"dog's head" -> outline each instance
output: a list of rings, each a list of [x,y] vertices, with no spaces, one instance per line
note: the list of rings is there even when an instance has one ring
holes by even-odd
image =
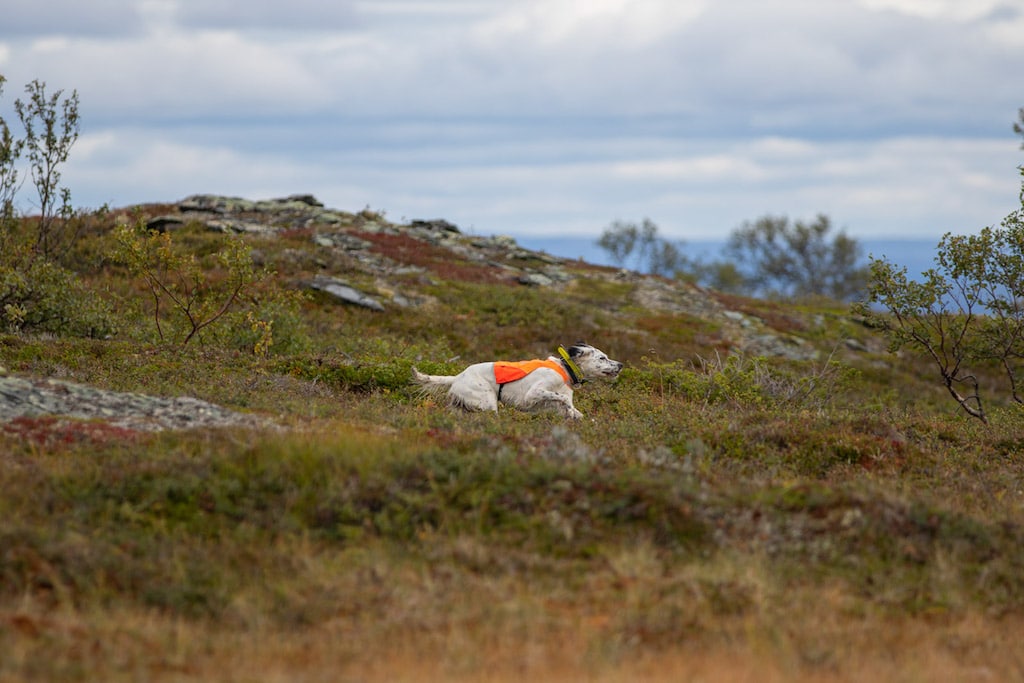
[[[586,343],[579,342],[568,349],[568,354],[572,360],[580,369],[587,378],[593,377],[616,378],[623,366],[621,362],[610,359],[604,352]]]

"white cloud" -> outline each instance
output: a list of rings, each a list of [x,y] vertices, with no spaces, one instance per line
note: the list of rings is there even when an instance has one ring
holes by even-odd
[[[196,118],[246,117],[254,114],[308,110],[330,100],[322,85],[298,58],[271,46],[251,41],[231,32],[208,31],[193,34],[172,31],[152,33],[133,38],[102,41],[91,39],[43,38],[18,49],[7,68],[9,81],[26,83],[38,77],[55,89],[78,90],[82,100],[82,111],[100,119],[149,117],[164,121],[169,117]]]
[[[65,177],[77,201],[87,206],[173,200],[200,191],[260,198],[310,191],[331,207],[353,211],[369,205],[399,219],[443,217],[475,232],[526,235],[595,235],[612,220],[651,217],[669,237],[690,240],[720,237],[744,221],[771,213],[806,219],[823,212],[856,237],[936,237],[946,231],[969,232],[997,222],[1015,207],[1019,187],[1014,166],[1019,157],[1014,141],[910,137],[865,141],[818,142],[775,138],[704,141],[657,140],[596,142],[585,159],[572,143],[521,140],[517,146],[554,145],[543,162],[528,153],[517,157],[503,141],[475,140],[458,155],[448,156],[446,146],[424,143],[380,153],[371,148],[362,153],[326,154],[303,160],[277,150],[261,151],[195,141],[201,136],[152,137],[144,130],[82,136]]]
[[[299,162],[226,147],[192,144],[186,141],[155,137],[142,129],[82,135],[75,146],[62,181],[71,189],[76,204],[95,208],[105,203],[117,207],[135,203],[173,201],[195,193],[216,193],[245,196],[277,196],[291,193],[290,178],[309,180],[309,167]]]
[[[693,131],[742,127],[757,133],[807,134],[807,129],[877,128],[898,124],[946,124],[953,116],[976,124],[987,103],[1010,101],[1007,88],[993,86],[1017,78],[1024,45],[1006,50],[1021,13],[958,24],[880,8],[883,0],[834,0],[814,3],[683,0],[595,0],[586,3],[546,0],[322,3],[312,0],[286,5],[259,0],[242,5],[233,0],[187,3],[176,0],[123,1],[124,21],[149,27],[113,41],[62,39],[62,50],[40,50],[40,44],[16,43],[0,66],[25,80],[37,77],[91,94],[95,105],[115,111],[189,117],[319,111],[329,104],[342,113],[359,115],[506,116],[674,115],[690,123]]]
[[[215,29],[219,30],[280,32],[303,31],[318,33],[351,30],[359,24],[350,0],[334,0],[327,2],[320,0],[290,0],[286,3],[275,0],[248,0],[243,3],[236,0],[154,0],[172,5],[176,22],[183,28],[194,30]]]
[[[172,200],[193,192],[222,192],[257,197],[310,191],[337,208],[358,209],[369,204],[396,217],[442,217],[483,232],[595,234],[614,218],[652,217],[668,234],[688,238],[718,235],[767,212],[806,217],[823,211],[856,234],[929,234],[979,227],[1004,217],[1017,198],[1019,151],[1009,127],[1023,103],[1014,88],[1024,59],[1024,11],[994,0],[772,0],[373,0],[272,2],[268,0],[99,0],[95,3],[49,0],[46,13],[32,0],[13,0],[0,41],[0,72],[8,77],[8,96],[32,79],[80,92],[83,131],[66,176],[76,200],[90,205]]]
[[[138,0],[91,0],[85,3],[78,0],[5,0],[3,10],[3,34],[6,39],[47,35],[90,36],[108,36],[125,35],[139,28],[139,18],[137,12]]]
[[[531,0],[527,2],[507,3],[504,10],[475,29],[475,39],[485,42],[512,43],[535,48],[571,47],[579,51],[635,49],[663,40],[689,23],[703,11],[708,0],[589,0],[585,3],[562,0]]]
[[[612,164],[609,175],[634,182],[641,180],[646,183],[665,182],[682,185],[688,183],[701,184],[723,182],[735,183],[740,182],[755,182],[766,179],[766,170],[753,160],[724,153],[705,155],[698,155],[684,158],[658,159],[619,162]]]
[[[867,7],[874,10],[888,10],[930,19],[942,19],[958,21],[966,21],[981,18],[990,14],[1004,2],[1004,0],[971,0],[967,2],[963,0],[860,0]]]
[[[999,12],[995,13],[991,21],[984,24],[985,32],[992,42],[1004,49],[1015,50],[1019,53],[1024,44],[1024,8],[1018,7],[1017,9]]]

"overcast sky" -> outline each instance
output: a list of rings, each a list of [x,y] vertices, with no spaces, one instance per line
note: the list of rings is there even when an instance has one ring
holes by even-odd
[[[193,193],[217,193],[257,199],[311,192],[332,209],[383,209],[391,220],[441,217],[477,234],[597,236],[613,220],[653,220],[667,237],[690,240],[723,236],[742,223],[769,214],[807,220],[822,212],[855,237],[937,238],[946,231],[969,232],[997,223],[1019,204],[1021,140],[1011,129],[1024,102],[1024,0],[276,0],[4,0],[0,32],[0,73],[7,78],[0,113],[19,132],[11,105],[33,78],[80,96],[81,134],[63,176],[77,207],[175,201]]]

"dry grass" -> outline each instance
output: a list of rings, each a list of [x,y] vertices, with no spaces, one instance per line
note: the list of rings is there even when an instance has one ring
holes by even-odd
[[[975,592],[1000,576],[1002,559],[1019,563],[1019,554],[987,526],[961,528],[878,495],[823,483],[751,488],[719,472],[692,490],[672,472],[548,463],[574,449],[591,453],[599,431],[559,432],[545,419],[478,416],[444,423],[447,410],[391,407],[433,424],[429,438],[408,430],[330,420],[300,437],[234,433],[165,437],[125,446],[105,441],[53,445],[40,439],[2,462],[6,549],[0,556],[8,587],[0,609],[0,680],[433,681],[925,681],[1024,680],[1019,592],[980,597]],[[658,519],[677,519],[697,499],[704,509],[689,512],[718,525],[722,537],[686,541],[687,525],[669,533]],[[499,450],[480,433],[491,428],[511,436]],[[444,445],[433,456],[413,446],[424,439]],[[354,515],[353,526],[343,526],[337,515]],[[109,551],[121,556],[113,565],[100,556]],[[988,580],[969,569],[978,561]]]
[[[908,683],[940,681],[1024,681],[1024,657],[1020,649],[1020,619],[991,620],[972,613],[958,618],[911,619],[842,613],[843,604],[820,604],[821,596],[775,621],[768,616],[737,619],[662,647],[648,648],[619,640],[610,625],[615,619],[590,608],[568,609],[563,605],[544,605],[512,593],[491,604],[483,621],[465,616],[483,609],[465,604],[484,596],[470,595],[452,605],[452,616],[427,633],[397,626],[389,630],[341,616],[312,627],[285,630],[253,624],[242,627],[199,623],[149,613],[106,611],[96,614],[44,610],[30,604],[0,614],[0,644],[5,655],[0,666],[0,681],[48,680],[161,681],[183,680],[293,682],[340,681],[510,683],[514,681],[616,683],[690,680],[756,682],[904,681]]]

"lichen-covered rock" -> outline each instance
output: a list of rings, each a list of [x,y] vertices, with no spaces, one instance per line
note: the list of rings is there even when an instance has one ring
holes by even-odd
[[[132,393],[115,392],[69,382],[51,379],[31,379],[9,376],[0,376],[0,424],[22,417],[61,416],[84,420],[101,420],[116,426],[141,431],[219,427],[268,427],[270,422],[258,416],[240,413],[191,397],[162,398]]]
[[[374,298],[367,294],[336,278],[324,277],[317,277],[307,283],[309,288],[323,292],[346,304],[351,304],[377,311],[385,311],[384,306]]]

